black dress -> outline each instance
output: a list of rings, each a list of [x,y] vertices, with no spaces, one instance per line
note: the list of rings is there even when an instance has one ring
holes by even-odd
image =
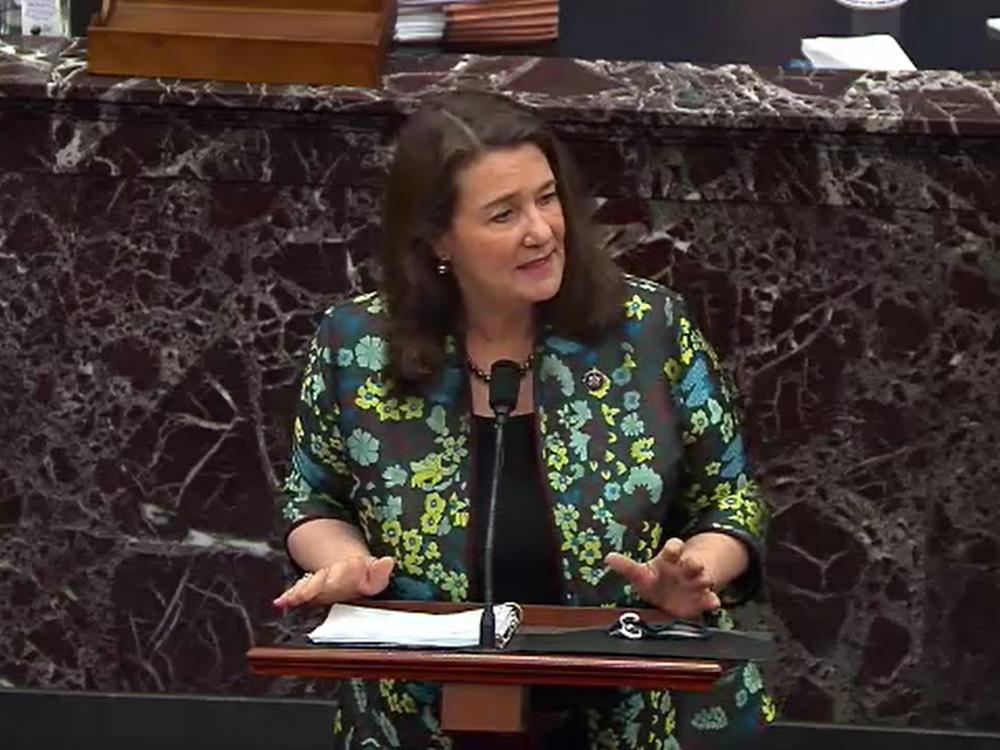
[[[560,604],[563,597],[559,564],[559,551],[550,505],[543,489],[535,417],[530,414],[511,417],[505,428],[505,455],[497,505],[494,552],[494,593],[496,602],[512,601],[524,604]],[[482,600],[483,555],[495,443],[495,419],[488,417],[474,416],[474,437],[476,474],[472,519],[473,539],[471,569],[474,573],[471,589],[473,600]],[[533,732],[530,746],[554,750],[571,750],[586,747],[586,733],[580,717],[571,710],[579,702],[580,691],[560,688],[536,688],[532,690],[533,711],[548,713],[552,719],[548,729]],[[465,733],[456,737],[456,750],[494,750],[524,746],[522,737],[499,734]]]
[[[494,548],[494,593],[496,602],[512,601],[524,604],[559,604],[561,599],[558,550],[551,512],[541,481],[534,414],[511,416],[505,428],[505,457],[498,498]],[[474,416],[474,433],[476,483],[472,512],[473,539],[471,567],[473,574],[473,600],[483,600],[483,557],[495,445],[495,419],[488,417]]]

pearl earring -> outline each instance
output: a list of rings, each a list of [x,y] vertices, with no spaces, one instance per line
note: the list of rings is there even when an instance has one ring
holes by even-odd
[[[446,275],[450,269],[450,265],[449,261],[445,258],[439,258],[436,268],[437,273],[442,276]]]

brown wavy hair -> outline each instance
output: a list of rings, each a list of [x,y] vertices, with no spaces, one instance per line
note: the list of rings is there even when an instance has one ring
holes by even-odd
[[[593,205],[566,151],[543,120],[526,108],[500,96],[481,92],[466,91],[447,94],[426,101],[405,123],[398,134],[388,180],[381,259],[383,292],[388,306],[388,365],[391,378],[402,386],[415,386],[437,375],[445,364],[447,335],[458,333],[463,319],[460,291],[452,274],[439,275],[433,245],[451,227],[457,196],[456,176],[460,170],[485,152],[534,143],[547,156],[565,216],[565,269],[559,293],[540,305],[541,319],[557,334],[586,342],[593,342],[622,318],[624,291],[623,275],[609,255],[597,246],[592,220]]]

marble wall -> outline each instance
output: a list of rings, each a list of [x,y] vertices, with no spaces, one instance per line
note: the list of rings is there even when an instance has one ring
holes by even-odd
[[[248,676],[243,651],[302,626],[271,611],[269,600],[287,578],[272,501],[287,457],[289,419],[305,342],[325,305],[373,285],[383,177],[391,134],[418,93],[471,83],[512,92],[547,113],[579,160],[600,201],[599,218],[606,247],[631,271],[664,281],[685,294],[740,383],[750,443],[776,513],[769,554],[770,602],[753,613],[784,640],[772,672],[787,718],[1000,729],[1000,521],[993,510],[1000,476],[1000,246],[998,78],[955,74],[789,76],[778,71],[490,58],[397,58],[385,91],[221,86],[89,78],[83,71],[81,45],[38,41],[18,48],[0,41],[0,685],[111,690],[323,695],[323,685]]]

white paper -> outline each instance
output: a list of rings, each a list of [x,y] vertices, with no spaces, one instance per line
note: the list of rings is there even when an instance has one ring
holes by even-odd
[[[1000,33],[1000,18],[991,18],[987,20],[987,25],[989,29],[997,33]]]
[[[398,10],[395,31],[395,37],[397,41],[436,41],[442,38],[446,23],[445,12],[439,8],[428,7],[402,8]]]
[[[410,42],[439,41],[444,34],[444,29],[446,20],[444,12],[441,8],[419,7],[411,8],[400,8],[396,15],[396,41],[403,42]]]
[[[26,35],[34,33],[34,29],[39,29],[39,33],[44,36],[61,36],[64,32],[59,0],[21,0],[21,24],[22,34]]]
[[[331,607],[325,621],[307,635],[313,643],[342,644],[373,644],[389,646],[468,647],[478,646],[482,608],[447,614],[430,614],[336,604]],[[513,633],[520,621],[520,609],[517,604],[508,603],[494,606],[497,639],[502,645]]]
[[[852,37],[824,37],[806,38],[802,40],[802,51],[805,57],[818,69],[862,70],[883,71],[915,71],[916,67],[892,35],[882,34],[871,35]]]

